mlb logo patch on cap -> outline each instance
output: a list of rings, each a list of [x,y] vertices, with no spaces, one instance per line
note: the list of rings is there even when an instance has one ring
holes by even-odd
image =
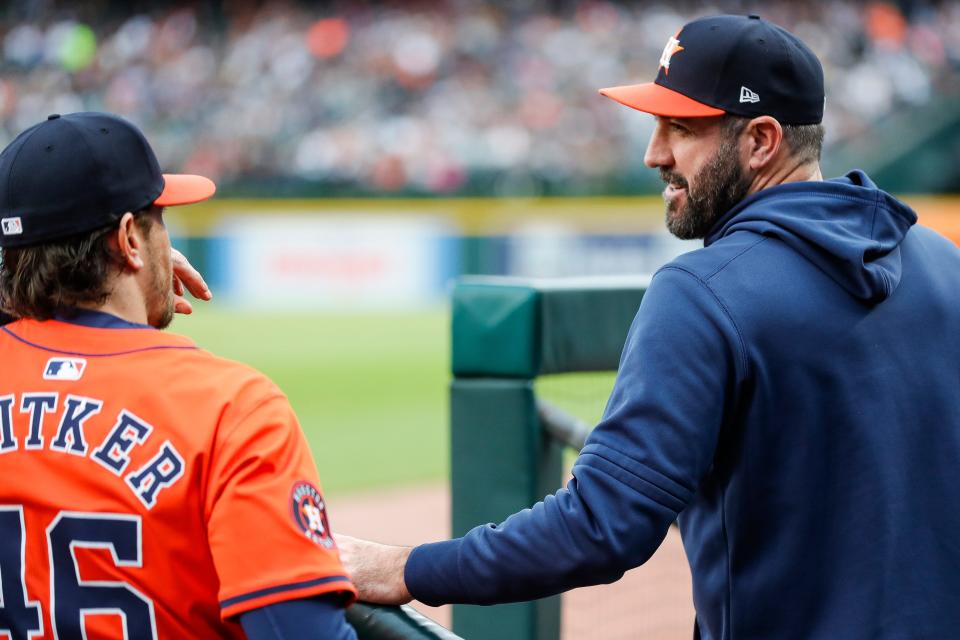
[[[2,228],[2,234],[6,236],[19,235],[23,233],[23,229],[22,222],[20,217],[12,217],[8,218],[3,218],[0,222],[0,228]]]
[[[85,359],[79,358],[69,358],[55,357],[48,360],[43,373],[43,379],[48,380],[73,381],[79,380],[82,376],[85,370],[87,363]]]

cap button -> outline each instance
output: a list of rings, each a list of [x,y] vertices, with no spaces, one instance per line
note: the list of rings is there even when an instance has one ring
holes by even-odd
[[[749,16],[748,14],[748,19],[759,20],[760,20],[760,16],[755,14],[750,14]]]
[[[57,119],[61,117],[60,114],[52,114],[48,116],[47,120],[53,120]]]

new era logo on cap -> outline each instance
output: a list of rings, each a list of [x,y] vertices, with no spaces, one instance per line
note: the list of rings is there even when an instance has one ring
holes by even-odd
[[[740,94],[739,103],[756,103],[760,101],[759,95],[745,86],[741,86],[740,90]]]
[[[2,234],[8,236],[15,235],[19,235],[23,233],[23,229],[22,222],[20,217],[11,217],[9,218],[3,218],[0,222],[0,228],[2,228]]]

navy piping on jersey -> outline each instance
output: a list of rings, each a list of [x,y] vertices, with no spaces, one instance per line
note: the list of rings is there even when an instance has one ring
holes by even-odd
[[[330,576],[328,577],[310,580],[265,588],[245,594],[227,599],[220,602],[221,608],[225,608],[260,597],[280,593],[336,582],[350,582],[346,576]]]
[[[71,324],[94,328],[153,329],[150,325],[130,322],[107,312],[85,309],[72,309],[64,314],[56,314],[55,320],[66,323]]]
[[[5,326],[0,329],[0,330],[15,339],[31,347],[48,352],[66,355],[86,357],[110,357],[119,356],[155,350],[197,350],[198,348],[193,345],[159,345],[115,352],[103,353],[91,353],[71,351],[57,349],[34,343],[18,335]]]

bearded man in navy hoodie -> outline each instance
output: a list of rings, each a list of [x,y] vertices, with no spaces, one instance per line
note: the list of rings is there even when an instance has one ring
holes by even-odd
[[[603,89],[606,96],[657,118],[644,161],[664,178],[668,229],[682,238],[704,238],[704,248],[679,257],[656,273],[630,331],[606,414],[585,444],[567,487],[500,524],[476,527],[462,538],[408,549],[337,538],[362,598],[384,602],[491,603],[533,599],[584,585],[612,582],[651,556],[677,518],[692,571],[697,617],[693,636],[704,640],[789,639],[869,640],[960,637],[960,316],[960,252],[941,236],[916,224],[916,214],[857,170],[824,182],[818,165],[824,97],[822,68],[813,53],[791,33],[755,17],[716,16],[692,21],[666,43],[655,83]]]

